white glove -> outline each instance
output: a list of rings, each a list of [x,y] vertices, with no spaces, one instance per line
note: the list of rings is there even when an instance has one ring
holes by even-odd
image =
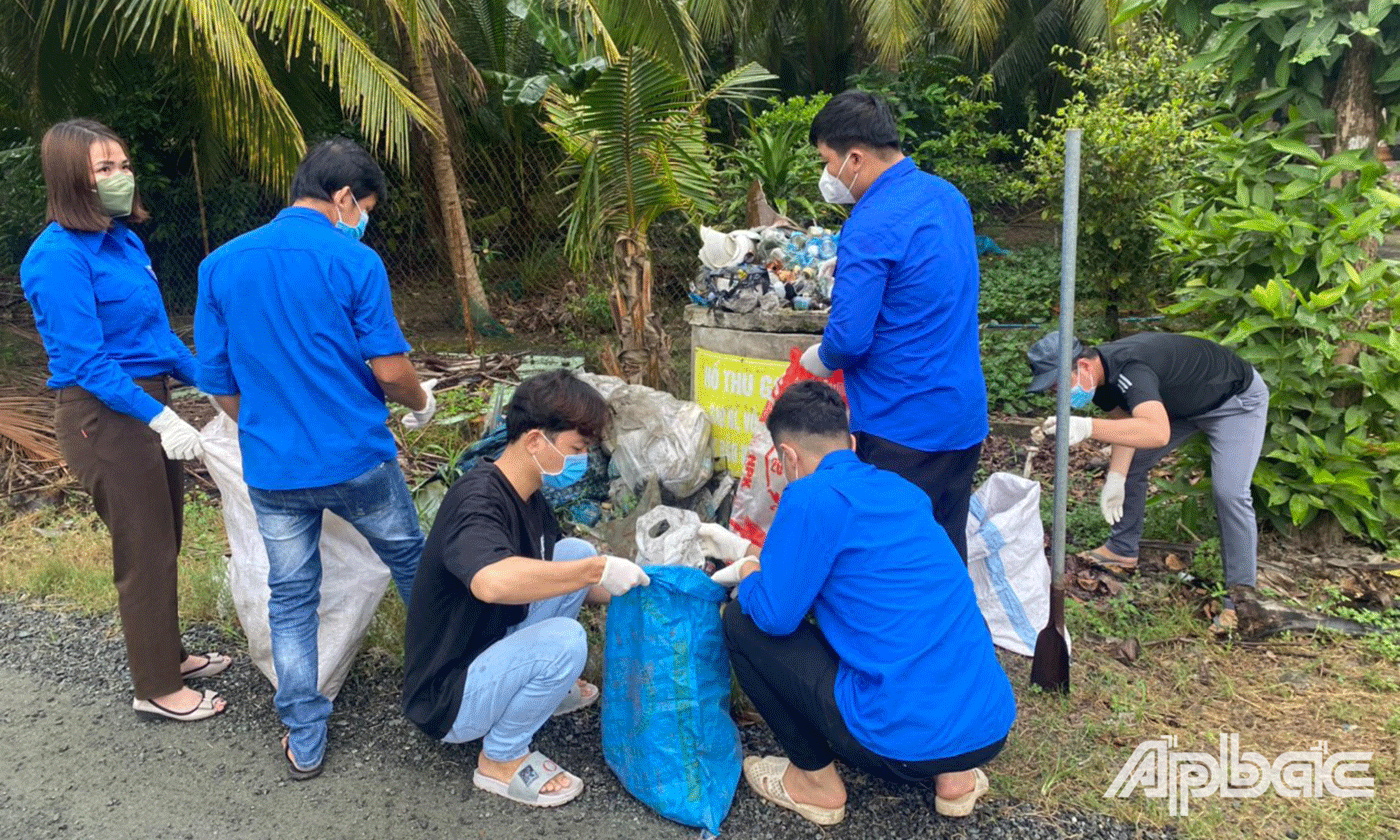
[[[1125,494],[1125,475],[1110,470],[1106,476],[1099,500],[1102,515],[1108,524],[1114,525],[1122,518]]]
[[[148,425],[160,435],[161,443],[167,457],[174,460],[185,460],[203,457],[204,452],[201,438],[196,430],[173,411],[170,407],[165,406],[161,412],[149,421]]]
[[[637,586],[648,586],[651,582],[649,576],[635,563],[625,558],[609,555],[604,555],[606,561],[600,583],[612,596],[620,596]]]
[[[427,396],[427,402],[424,408],[418,411],[410,411],[403,416],[402,423],[405,428],[411,430],[416,430],[428,424],[434,415],[437,409],[435,397],[432,390],[438,380],[430,379],[420,383]]]
[[[709,578],[715,583],[728,588],[736,587],[740,581],[744,567],[759,562],[751,557],[733,563],[713,573]]]
[[[1068,442],[1071,447],[1087,439],[1092,435],[1093,423],[1093,418],[1070,416]],[[1057,429],[1057,417],[1051,416],[1042,422],[1040,427],[1046,436],[1055,436]]]
[[[819,377],[830,377],[833,372],[822,363],[819,353],[821,345],[819,342],[810,346],[800,357],[800,364],[811,373]]]
[[[698,533],[701,543],[702,552],[705,556],[732,562],[742,559],[747,553],[752,542],[715,523],[704,523],[699,526]]]

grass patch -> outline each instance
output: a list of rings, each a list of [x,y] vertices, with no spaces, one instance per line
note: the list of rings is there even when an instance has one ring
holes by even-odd
[[[1029,660],[1005,653],[1002,658],[1018,694],[1019,716],[1006,750],[991,766],[997,791],[1047,810],[1069,807],[1106,814],[1136,825],[1172,826],[1185,838],[1318,838],[1325,840],[1395,836],[1400,832],[1400,795],[1392,786],[1400,753],[1400,712],[1393,711],[1397,684],[1388,670],[1380,674],[1365,641],[1321,636],[1237,646],[1213,640],[1191,597],[1164,581],[1138,581],[1118,597],[1089,603],[1067,602],[1074,657],[1069,696],[1046,695],[1028,685]],[[1115,776],[1141,741],[1175,735],[1178,750],[1217,753],[1220,733],[1239,733],[1241,750],[1255,750],[1271,760],[1286,751],[1311,749],[1326,740],[1331,751],[1373,750],[1374,798],[1285,798],[1272,791],[1257,799],[1193,798],[1188,816],[1172,818],[1163,799],[1146,799],[1139,790],[1128,799],[1104,798]],[[1119,640],[1132,637],[1143,643],[1140,659],[1127,665],[1115,658]]]
[[[16,516],[0,524],[0,591],[47,599],[66,607],[93,614],[115,611],[118,597],[112,582],[111,540],[105,525],[90,507],[76,505],[66,509],[53,509]],[[181,617],[184,621],[221,624],[232,631],[234,624],[223,558],[228,550],[218,501],[198,493],[189,494],[184,510],[183,545],[179,561],[178,591]]]

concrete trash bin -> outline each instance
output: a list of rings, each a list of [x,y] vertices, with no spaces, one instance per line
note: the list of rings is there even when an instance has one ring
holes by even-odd
[[[819,341],[827,319],[827,312],[782,310],[770,313],[733,313],[693,305],[686,307],[686,317],[691,326],[692,366],[692,398],[711,418],[715,456],[723,459],[730,474],[740,476],[749,442],[760,425],[760,416],[775,386],[789,366],[791,348],[803,349]]]

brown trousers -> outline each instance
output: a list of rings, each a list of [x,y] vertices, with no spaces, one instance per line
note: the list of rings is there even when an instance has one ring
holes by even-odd
[[[112,538],[114,581],[136,699],[149,699],[178,691],[183,685],[179,667],[186,654],[181,642],[177,606],[177,561],[183,528],[183,469],[181,463],[166,459],[158,434],[137,418],[112,410],[86,390],[75,386],[58,391],[55,421],[58,443],[69,468],[90,495]],[[137,384],[163,404],[168,403],[169,391],[167,378],[136,379]]]

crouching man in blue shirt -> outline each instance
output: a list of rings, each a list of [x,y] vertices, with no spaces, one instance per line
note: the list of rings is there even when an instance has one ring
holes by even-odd
[[[965,567],[931,512],[926,494],[903,478],[860,462],[854,452],[843,401],[829,385],[811,381],[794,384],[774,404],[767,423],[789,479],[762,552],[718,525],[705,525],[701,533],[709,555],[735,561],[712,577],[721,585],[737,586],[737,603],[726,606],[723,622],[732,665],[739,682],[788,756],[746,757],[744,776],[758,796],[824,826],[844,819],[846,792],[834,759],[893,781],[936,783],[936,811],[946,816],[968,816],[989,785],[981,766],[1000,752],[1015,718],[1015,695],[997,658]]]

